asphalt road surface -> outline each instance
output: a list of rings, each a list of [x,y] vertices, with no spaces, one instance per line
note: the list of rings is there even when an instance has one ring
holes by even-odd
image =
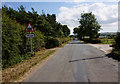
[[[118,72],[117,68],[113,65],[111,64],[107,61],[104,59],[109,59],[105,54],[104,52],[97,49],[87,44],[85,44],[79,41],[75,40],[76,41],[71,41],[70,43],[66,45],[62,48],[49,59],[43,66],[39,67],[38,68],[36,72],[35,72],[26,79],[25,82],[117,82],[118,80]]]

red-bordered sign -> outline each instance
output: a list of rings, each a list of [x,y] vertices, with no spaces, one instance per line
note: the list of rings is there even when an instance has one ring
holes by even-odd
[[[28,24],[24,31],[27,32],[34,32],[35,30],[29,22]]]

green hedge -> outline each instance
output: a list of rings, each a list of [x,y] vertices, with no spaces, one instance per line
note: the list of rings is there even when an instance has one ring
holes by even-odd
[[[120,62],[120,33],[117,33],[116,37],[115,35],[113,46],[112,44],[113,49],[112,53],[113,53],[115,59],[119,60]]]
[[[46,40],[45,48],[49,49],[50,48],[58,47],[58,46],[62,45],[62,44],[67,42],[70,41],[70,38],[68,37],[59,38],[47,37]]]
[[[58,47],[60,44],[59,45],[59,40],[58,40],[55,38],[51,37],[47,37],[45,45],[45,48],[49,49],[50,48]]]
[[[5,68],[11,66],[20,62],[27,58],[29,58],[30,54],[30,43],[29,38],[27,38],[25,37],[26,33],[25,31],[24,33],[24,30],[26,26],[27,25],[23,26],[21,25],[14,20],[12,20],[7,16],[4,14],[3,13],[2,20],[2,67]],[[34,34],[35,34],[35,38],[33,38],[33,48],[36,50],[34,51],[38,51],[40,48],[40,47],[44,46],[44,36],[40,33],[42,32],[35,31]]]
[[[61,38],[56,38],[60,41],[59,42],[60,45],[66,42],[70,41],[70,37],[65,37]]]
[[[15,20],[10,19],[6,14],[3,14],[2,19],[3,19],[2,22],[2,65],[3,69],[18,63],[22,62],[23,60],[31,58],[30,47],[31,43],[30,42],[30,38],[26,38],[26,34],[30,33],[28,32],[24,32],[24,30],[27,25],[21,25]],[[70,40],[68,39],[70,38],[57,38],[45,36],[39,31],[34,31],[36,32],[31,32],[36,35],[35,36],[32,40],[33,51],[37,52],[41,47],[50,48],[56,47]]]
[[[94,39],[84,38],[83,41],[85,41],[87,43],[93,43],[94,44],[101,43],[101,40],[99,39]]]

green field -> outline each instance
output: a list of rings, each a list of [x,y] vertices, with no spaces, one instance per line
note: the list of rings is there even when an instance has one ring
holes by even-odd
[[[109,39],[103,38],[105,39],[100,39],[101,41],[100,45],[101,44],[112,44],[114,41],[114,39]]]

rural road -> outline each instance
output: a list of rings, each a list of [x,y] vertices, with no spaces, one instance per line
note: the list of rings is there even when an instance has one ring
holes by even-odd
[[[109,59],[105,54],[105,53],[87,44],[85,44],[79,41],[75,40],[76,41],[71,41],[70,43],[66,45],[62,48],[49,59],[45,62],[43,66],[37,68],[36,72],[35,72],[26,79],[25,82],[118,82],[118,68],[115,66],[111,64],[107,61],[104,59]]]

